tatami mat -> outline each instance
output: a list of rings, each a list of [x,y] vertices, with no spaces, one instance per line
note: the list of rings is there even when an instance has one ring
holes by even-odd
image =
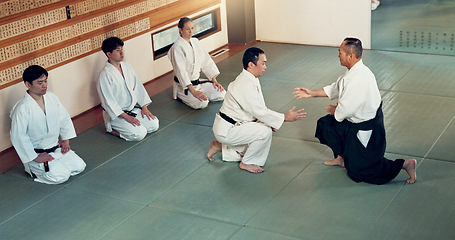
[[[322,164],[322,161],[315,161],[282,191],[268,206],[249,222],[247,226],[290,235],[303,239],[364,239],[365,235],[403,185],[403,181],[395,182],[380,186],[374,186],[363,183],[355,184],[347,177],[344,169],[339,167],[328,167]],[[325,157],[330,158],[332,152],[326,152]]]
[[[449,55],[455,55],[454,35],[455,23],[455,1],[451,0],[415,0],[411,1],[401,0],[381,0],[381,4],[371,15],[371,30],[372,48],[375,49],[400,51]]]
[[[257,213],[296,176],[314,160],[324,148],[314,143],[307,143],[300,141],[275,138],[264,173],[256,175],[238,169],[238,163],[221,163],[218,156],[215,161],[204,165],[151,204],[161,208],[177,210],[232,223],[243,225]],[[198,186],[195,190],[194,186]]]
[[[400,193],[398,194],[372,228],[365,239],[374,240],[405,239],[454,239],[455,231],[453,224],[455,217],[454,198],[455,200],[455,184],[454,180],[455,172],[455,166],[453,163],[437,161],[426,159],[419,165],[418,172],[419,183],[415,185],[406,185]]]
[[[241,226],[218,222],[197,216],[188,214],[164,210],[152,207],[145,207],[133,217],[123,223],[114,230],[101,239],[106,240],[123,240],[127,239],[142,240],[147,240],[192,239],[199,239],[222,240],[227,239],[240,229]]]
[[[169,188],[206,163],[205,156],[205,150],[209,146],[212,133],[211,128],[193,125],[176,123],[159,132],[152,138],[147,139],[136,146],[132,149],[112,159],[101,167],[96,169],[77,181],[70,185],[69,188],[140,203],[147,204],[160,195]]]
[[[144,206],[135,203],[104,197],[97,194],[93,194],[62,188],[61,190],[43,199],[8,221],[0,225],[1,239],[27,240],[32,239],[36,240],[63,239],[70,240],[97,239],[107,232],[110,231],[125,218],[132,215]]]
[[[2,188],[0,192],[0,225],[16,215],[20,213],[33,205],[38,202],[42,199],[52,194],[57,191],[62,187],[56,186],[52,186],[42,184],[38,184],[34,182],[29,179],[21,179],[11,175],[7,174],[0,174],[0,181]],[[4,234],[0,234],[0,237]]]
[[[394,153],[409,154],[419,156],[425,156],[436,141],[446,128],[454,116],[455,112],[455,98],[451,98],[416,94],[390,92],[383,97],[383,101],[384,123],[386,127],[387,141],[387,150]]]
[[[337,103],[326,98],[297,100],[291,95],[294,87],[320,88],[336,80],[346,69],[338,64],[338,48],[260,42],[255,45],[264,49],[268,59],[268,70],[260,79],[266,103],[273,110],[284,113],[292,107],[304,108],[308,115],[304,120],[284,124],[274,135],[264,174],[253,174],[240,170],[237,163],[221,162],[221,154],[216,154],[214,163],[206,160],[206,153],[213,137],[212,127],[214,118],[222,103],[218,102],[210,103],[207,109],[194,110],[172,99],[172,88],[152,97],[151,112],[160,118],[160,129],[139,142],[128,142],[104,133],[104,128],[101,124],[81,134],[71,142],[71,146],[87,163],[86,171],[61,185],[47,185],[35,183],[24,174],[20,166],[0,176],[0,240],[43,239],[49,240],[74,239],[133,239],[208,240],[216,239],[237,240],[262,239],[266,240],[327,239],[452,239],[455,234],[452,224],[455,220],[455,208],[453,202],[455,167],[455,97],[452,92],[454,72],[447,64],[454,62],[453,57],[376,51],[364,51],[364,62],[375,74],[382,94],[387,138],[386,158],[416,158],[418,181],[412,185],[404,183],[408,175],[403,171],[390,183],[380,186],[350,181],[344,168],[324,166],[323,161],[333,158],[332,152],[314,137],[317,119],[325,115],[325,105]],[[218,63],[221,73],[218,79],[226,89],[242,69],[240,53]]]
[[[267,232],[268,231],[259,230],[247,227],[244,227],[244,228],[231,238],[229,239],[234,240],[249,240],[253,239],[270,240],[298,240],[298,238],[295,238],[275,233]]]
[[[428,158],[439,159],[455,162],[455,153],[454,149],[455,143],[455,115],[448,126],[430,151],[427,156]]]

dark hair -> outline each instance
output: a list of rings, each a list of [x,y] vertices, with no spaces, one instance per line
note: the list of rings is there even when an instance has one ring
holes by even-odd
[[[108,38],[103,41],[101,49],[105,54],[109,52],[111,53],[119,46],[124,46],[124,43],[120,38],[116,37],[112,37]]]
[[[242,61],[244,70],[247,70],[249,62],[251,62],[255,64],[256,66],[260,54],[264,54],[264,51],[260,49],[255,47],[250,47],[252,48],[248,48],[244,53]]]
[[[24,83],[28,81],[31,85],[33,81],[43,76],[44,74],[47,78],[48,74],[48,73],[43,67],[36,65],[31,65],[25,69],[23,73],[23,77]]]
[[[193,22],[192,21],[190,18],[186,17],[182,18],[181,18],[178,23],[178,28],[183,29],[183,28],[185,24],[185,23],[189,22]]]
[[[345,49],[347,52],[348,53],[355,53],[353,54],[357,57],[355,58],[361,58],[362,54],[362,50],[363,50],[361,41],[359,39],[355,38],[349,38],[349,37],[344,39],[345,45]]]

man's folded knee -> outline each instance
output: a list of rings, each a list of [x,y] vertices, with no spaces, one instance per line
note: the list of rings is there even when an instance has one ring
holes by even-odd
[[[156,117],[156,119],[150,122],[150,124],[148,124],[147,129],[147,133],[151,133],[157,131],[159,128],[159,121]]]
[[[40,177],[38,177],[38,182],[40,182],[48,184],[60,184],[66,182],[69,178],[71,176],[69,171],[61,171],[63,172],[47,174],[43,175]]]
[[[206,101],[198,101],[197,103],[193,103],[190,105],[188,105],[194,109],[203,109],[207,107],[209,102],[208,100]]]
[[[132,134],[130,135],[125,137],[124,139],[127,141],[140,141],[144,139],[146,134]]]

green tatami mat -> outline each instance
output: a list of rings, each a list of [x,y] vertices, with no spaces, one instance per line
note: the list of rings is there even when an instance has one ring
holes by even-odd
[[[344,70],[340,65],[337,55],[339,50],[335,47],[315,47],[303,46],[298,48],[292,53],[278,59],[275,59],[268,56],[266,51],[267,59],[267,63],[268,67],[266,72],[264,73],[264,77],[280,79],[281,80],[299,82],[309,84],[313,84],[322,80],[333,79],[334,82],[339,75],[343,74]]]
[[[135,203],[122,201],[93,194],[67,189],[63,189],[58,192],[38,202],[7,222],[0,225],[0,238],[7,240],[63,240],[99,239],[105,232],[110,231],[124,219],[133,214],[144,206]]]
[[[23,179],[12,176],[8,174],[0,174],[0,183],[1,187],[0,196],[0,224],[17,214],[18,214],[31,206],[37,202],[42,200],[56,191],[62,188],[62,186],[40,184],[34,182],[31,178],[27,179]],[[0,234],[0,237],[4,234]]]
[[[379,89],[384,90],[389,90],[401,79],[410,71],[416,66],[416,58],[422,58],[424,55],[414,54],[407,54],[391,52],[387,52],[373,51],[368,50],[363,52],[362,56],[364,64],[369,67],[371,71],[375,74],[376,79]]]
[[[172,186],[180,181],[187,175],[206,163],[205,155],[208,148],[213,134],[210,128],[185,124],[175,123],[157,133],[152,137],[135,146],[135,148],[121,154],[116,157],[102,166],[88,173],[69,186],[69,188],[142,203],[147,204]]]
[[[290,44],[275,43],[267,42],[258,42],[252,47],[256,47],[259,48],[264,51],[267,57],[267,63],[268,67],[271,63],[277,62],[281,59],[286,57],[294,52],[300,50],[298,49],[302,49],[302,45]]]
[[[455,73],[453,70],[453,66],[455,66],[455,57],[452,57],[452,62],[448,62],[442,66],[419,66],[414,68],[405,75],[391,90],[398,91],[406,91],[406,92],[438,96],[455,97],[455,81],[448,81],[448,79],[455,79]]]
[[[441,159],[443,160],[455,162],[455,115],[454,118],[442,135],[440,137],[427,156],[428,158]]]
[[[269,156],[265,166],[265,172],[258,174],[253,174],[239,169],[237,162],[221,162],[219,154],[215,156],[215,162],[208,162],[202,167],[190,175],[183,181],[174,186],[166,193],[153,202],[151,206],[179,211],[242,225],[257,214],[263,207],[319,155],[325,149],[317,144],[279,138],[274,138]]]
[[[455,197],[455,184],[454,180],[455,172],[455,166],[453,163],[424,159],[417,171],[417,182],[412,185],[406,185],[391,203],[369,232],[365,239],[372,240],[407,239],[432,240],[435,239],[454,239],[455,233],[455,228],[452,226],[455,221],[455,210],[453,206]]]
[[[387,143],[387,152],[398,153],[415,156],[425,156],[452,119],[455,114],[455,98],[451,98],[414,94],[389,92],[383,98],[384,125],[386,129]]]
[[[136,142],[126,141],[110,134],[106,134],[104,124],[100,124],[93,128],[83,133],[69,143],[74,146],[73,149],[80,157],[86,161],[87,166],[85,171],[89,171],[95,168],[121,153],[132,148],[141,142]],[[160,128],[156,131],[159,131],[172,123],[168,120],[159,118]],[[157,132],[147,134],[143,141],[154,136]]]
[[[246,226],[305,239],[319,239],[324,240],[329,239],[348,240],[362,239],[403,185],[403,181],[379,186],[362,183],[356,183],[349,179],[344,169],[340,167],[324,166],[321,161],[315,161],[296,178],[251,220]],[[324,157],[330,159],[332,155],[331,151],[326,151]]]
[[[174,212],[151,207],[146,207],[129,219],[120,225],[114,230],[102,238],[102,240],[123,240],[127,239],[142,240],[173,240],[187,239],[214,240],[226,240],[241,228],[238,226],[209,219],[183,213]]]
[[[275,233],[272,233],[247,227],[243,227],[241,231],[235,234],[230,240],[249,240],[253,239],[268,240],[298,240],[301,238],[296,238],[290,237]]]
[[[155,99],[153,103],[152,102],[153,106],[150,111],[160,119],[165,119],[174,121],[191,112],[195,111],[180,101],[173,99],[172,91],[172,87],[154,96],[152,100]]]
[[[192,124],[206,126],[212,127],[214,122],[215,117],[219,110],[222,105],[222,101],[218,101],[220,102],[209,102],[209,104],[207,108],[196,110],[186,115],[179,120],[179,122]]]
[[[260,77],[260,81],[265,103],[268,108],[275,111],[279,112],[281,108],[285,106],[291,102],[295,99],[293,95],[294,88],[300,85],[296,82],[292,82],[286,81],[288,82],[277,81],[276,79],[264,77]],[[277,91],[278,88],[281,91]],[[287,109],[286,112],[281,113],[287,113]]]
[[[371,12],[371,40],[373,49],[392,50],[408,52],[413,52],[450,55],[455,55],[455,48],[453,40],[455,24],[455,2],[452,0],[415,0],[411,1],[395,0],[381,0],[381,4],[376,10]]]

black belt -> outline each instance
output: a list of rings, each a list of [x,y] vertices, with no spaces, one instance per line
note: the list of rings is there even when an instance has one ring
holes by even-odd
[[[134,109],[135,108],[140,108],[138,109],[142,108],[137,105],[135,105],[132,110],[122,110],[128,115],[134,117],[138,116],[137,115],[136,113],[132,112]]]
[[[130,116],[135,117],[137,116],[137,114],[131,111],[126,110],[122,110],[125,111],[123,112]]]
[[[35,152],[39,154],[42,153],[51,153],[55,151],[58,147],[58,145],[57,145],[53,147],[48,149],[34,149]],[[45,172],[49,172],[49,166],[47,161],[45,162],[44,163]]]
[[[47,153],[51,153],[55,151],[58,147],[58,145],[57,145],[53,147],[48,149],[34,149],[35,152],[39,154],[40,153],[45,153],[43,152]]]
[[[200,79],[198,79],[191,81],[191,84],[194,86],[205,83],[210,82],[212,83],[213,82],[208,80],[204,81],[200,81]],[[179,83],[178,79],[175,75],[174,77],[174,81],[177,83]],[[184,90],[185,95],[188,95],[188,90],[189,92],[188,88]]]
[[[234,125],[237,123],[236,121],[225,114],[221,112],[219,112],[220,117],[222,118],[226,121]]]

